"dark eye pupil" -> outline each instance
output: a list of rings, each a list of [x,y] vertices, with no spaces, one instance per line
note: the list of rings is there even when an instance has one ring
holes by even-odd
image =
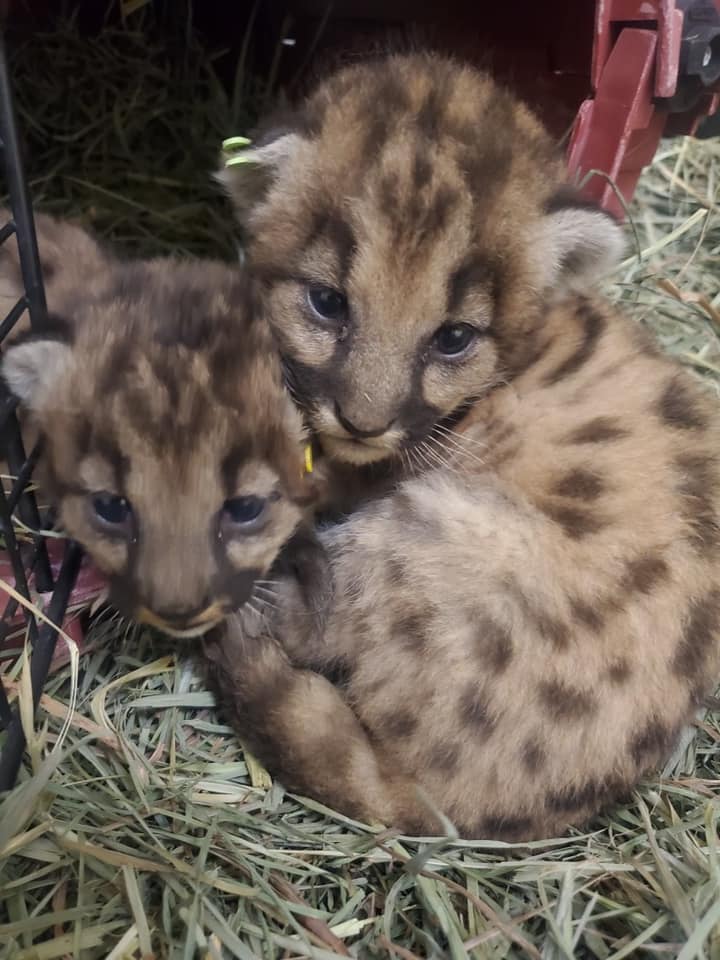
[[[93,507],[98,517],[108,524],[117,525],[125,523],[130,514],[130,506],[127,500],[121,496],[103,493],[93,496]]]
[[[346,312],[347,302],[345,296],[332,288],[326,287],[314,287],[309,290],[308,295],[312,308],[321,316],[326,319],[337,320],[343,318]]]
[[[436,346],[441,353],[449,355],[456,354],[464,350],[469,344],[474,336],[474,332],[473,328],[466,324],[460,324],[458,325],[442,327],[437,333],[435,339]]]
[[[233,523],[240,524],[246,524],[251,522],[259,517],[265,508],[266,501],[260,497],[250,496],[238,497],[227,500],[224,505],[224,511]]]

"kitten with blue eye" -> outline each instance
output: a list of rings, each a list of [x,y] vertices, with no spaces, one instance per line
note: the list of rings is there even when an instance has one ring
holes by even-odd
[[[297,570],[275,575],[273,606],[263,623],[249,622],[208,645],[235,722],[242,731],[266,722],[256,750],[285,783],[349,814],[424,835],[442,830],[441,811],[468,837],[528,840],[563,832],[633,789],[642,775],[667,759],[679,734],[720,679],[720,417],[717,400],[593,289],[623,249],[619,225],[567,186],[561,153],[526,107],[488,77],[446,58],[415,54],[353,64],[324,80],[295,111],[262,125],[241,162],[221,173],[247,231],[246,263],[279,343],[291,388],[327,458],[355,479],[346,521],[318,533],[333,576],[316,598]],[[387,493],[372,499],[377,470]]]
[[[127,616],[179,638],[202,636],[251,599],[283,548],[302,529],[316,493],[316,479],[304,472],[304,426],[284,387],[280,363],[267,327],[257,319],[246,276],[220,263],[163,259],[141,262],[121,262],[79,227],[38,215],[37,232],[51,321],[40,331],[23,330],[4,352],[1,370],[6,386],[20,399],[24,426],[43,438],[39,484],[56,509],[60,526],[82,545],[110,583],[110,600]],[[0,282],[4,293],[22,294],[17,250],[6,244],[0,251]]]

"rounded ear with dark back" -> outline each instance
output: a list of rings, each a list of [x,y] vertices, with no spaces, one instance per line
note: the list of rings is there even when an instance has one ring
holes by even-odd
[[[90,282],[97,283],[106,274],[111,258],[87,231],[77,225],[40,213],[34,216],[39,255],[48,308],[51,314],[64,310],[68,294],[73,288],[85,290]],[[23,281],[18,249],[15,237],[11,236],[0,248],[0,310],[4,316],[24,293]],[[23,334],[29,327],[29,322],[25,314],[12,332]],[[4,221],[11,219],[9,211],[3,208],[0,212],[0,218]]]
[[[571,187],[563,187],[551,198],[537,227],[533,243],[540,259],[542,280],[546,289],[560,295],[575,291],[584,291],[607,276],[618,264],[625,248],[625,242],[621,225],[609,214],[593,203],[584,199]]]
[[[274,122],[253,142],[245,149],[232,155],[222,154],[220,168],[213,177],[220,183],[231,200],[239,221],[244,225],[254,207],[261,203],[274,180],[282,175],[284,169],[295,156],[304,139],[298,128],[300,124],[300,113],[289,114],[287,123]]]
[[[59,381],[70,368],[72,360],[72,347],[63,339],[44,337],[29,337],[10,346],[4,353],[0,367],[0,372],[11,393],[18,398],[24,407],[36,414],[42,412],[52,401],[55,389]]]

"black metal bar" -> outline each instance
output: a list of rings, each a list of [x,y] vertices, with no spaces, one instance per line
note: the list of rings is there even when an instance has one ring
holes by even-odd
[[[83,552],[76,543],[69,542],[67,547],[54,592],[45,614],[53,624],[61,624],[79,570]],[[7,729],[0,759],[0,792],[12,789],[19,770],[26,741],[17,708]],[[31,660],[31,681],[33,701],[33,709],[37,707],[49,669],[57,640],[57,629],[44,622],[38,631]]]
[[[16,232],[16,227],[14,221],[10,220],[0,229],[0,246],[11,236]]]
[[[21,297],[6,316],[0,327],[0,341],[2,341],[12,330],[17,322],[26,310],[28,305],[25,297]]]
[[[4,154],[5,169],[15,227],[22,277],[31,326],[38,329],[46,322],[47,310],[31,204],[25,181],[16,128],[11,88],[4,45],[4,38],[0,31],[0,137]],[[40,538],[36,538],[38,553],[36,576],[37,589],[41,592],[48,592],[52,589],[53,581],[51,568],[45,545]],[[19,428],[11,437],[7,449],[7,460],[12,473],[17,477],[26,459]],[[40,530],[41,524],[34,498],[23,495],[18,502],[18,512],[22,522],[32,530]]]
[[[31,476],[40,454],[42,445],[38,443],[28,456],[25,462],[16,477],[10,494],[8,497],[8,508],[11,513],[14,511]]]
[[[15,579],[15,589],[29,600],[30,595],[28,581],[19,545],[16,538],[11,515],[7,505],[7,498],[4,491],[0,487],[0,521],[2,525],[6,549],[9,556]]]
[[[38,593],[52,593],[45,613],[51,622],[39,625],[34,616],[14,598],[9,599],[0,618],[0,643],[11,631],[28,629],[33,648],[30,665],[33,706],[37,707],[48,672],[57,639],[57,626],[62,623],[82,559],[80,547],[70,541],[66,546],[60,571],[54,586],[46,539],[37,532],[54,521],[50,510],[43,525],[34,494],[27,488],[39,454],[39,444],[27,457],[16,411],[17,402],[4,385],[0,383],[0,451],[14,480],[8,492],[0,484],[0,517],[7,553],[18,593],[30,601],[29,580],[32,572]],[[32,329],[43,329],[47,312],[32,211],[22,169],[3,38],[0,29],[0,142],[13,218],[0,228],[0,245],[15,233],[24,293],[0,324],[0,343],[5,339],[27,308]],[[4,729],[0,750],[0,792],[12,788],[22,761],[25,739],[18,706],[12,709],[0,674],[0,728]],[[32,532],[32,543],[18,543],[13,521],[15,513]],[[25,622],[12,623],[20,608]]]
[[[1,683],[0,686],[0,730],[5,729],[12,722],[13,714],[6,693]]]
[[[6,155],[6,174],[11,201],[13,217],[17,231],[17,240],[22,276],[29,307],[31,325],[39,329],[45,321],[47,310],[31,204],[25,180],[16,127],[12,96],[3,36],[0,31],[0,136]]]
[[[39,592],[46,593],[52,591],[53,581],[51,567],[44,539],[38,532],[43,528],[36,502],[35,497],[24,489],[17,498],[17,512],[22,523],[32,531],[33,540],[38,551],[36,574],[36,585]],[[27,458],[18,424],[16,429],[11,430],[6,447],[6,455],[9,469],[17,484]],[[10,418],[17,422],[15,413]]]

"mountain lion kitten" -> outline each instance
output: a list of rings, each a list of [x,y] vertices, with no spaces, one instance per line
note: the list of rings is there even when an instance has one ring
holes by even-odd
[[[56,507],[60,526],[83,546],[110,582],[110,599],[125,614],[177,637],[197,636],[211,629],[250,598],[254,587],[301,524],[313,485],[303,475],[303,426],[283,386],[280,365],[267,326],[254,319],[246,276],[220,263],[164,259],[145,262],[121,262],[102,249],[82,229],[39,215],[36,223],[50,315],[47,328],[31,333],[27,328],[5,352],[1,373],[10,390],[21,400],[28,426],[41,434],[40,485]],[[22,294],[17,248],[8,244],[0,250],[0,279],[4,293]]]
[[[588,291],[622,249],[618,225],[566,189],[558,151],[529,111],[484,75],[441,58],[411,55],[347,68],[328,80],[279,126],[271,124],[226,177],[248,230],[247,257],[278,335],[292,386],[326,454],[357,466],[394,458],[420,473],[320,534],[333,575],[310,601],[306,583],[277,575],[273,611],[262,621],[249,615],[208,650],[236,724],[285,784],[352,814],[423,834],[441,830],[436,811],[449,815],[464,836],[523,840],[548,836],[585,821],[661,761],[720,675],[720,421],[717,399],[657,349],[639,327]]]

